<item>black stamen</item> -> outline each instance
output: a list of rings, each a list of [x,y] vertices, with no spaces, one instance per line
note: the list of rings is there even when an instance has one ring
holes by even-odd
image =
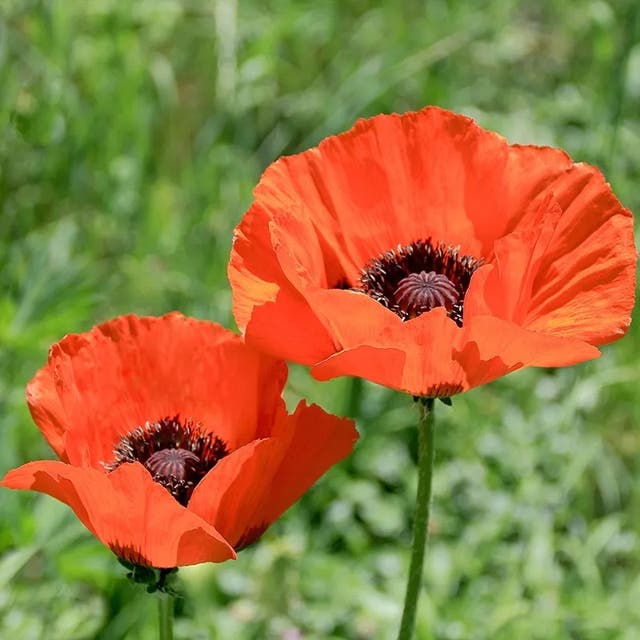
[[[445,308],[449,317],[462,327],[464,298],[472,275],[483,261],[470,256],[459,255],[458,248],[442,244],[435,245],[428,239],[415,242],[388,252],[368,263],[361,276],[361,285],[355,289],[362,291],[394,312],[404,320],[409,320],[440,305]]]
[[[225,444],[221,439],[204,431],[200,425],[188,420],[183,423],[176,416],[153,423],[147,422],[143,427],[139,427],[120,439],[114,450],[114,461],[104,466],[110,473],[123,463],[138,461],[148,469],[154,480],[166,488],[178,502],[186,506],[195,486],[218,461],[229,453]]]

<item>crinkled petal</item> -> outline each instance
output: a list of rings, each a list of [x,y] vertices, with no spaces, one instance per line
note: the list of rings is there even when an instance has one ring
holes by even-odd
[[[173,312],[161,318],[122,316],[96,327],[88,333],[68,336],[51,348],[48,363],[27,386],[27,398],[33,417],[52,441],[57,453],[66,455],[72,463],[101,468],[101,462],[111,462],[114,448],[121,436],[146,423],[178,415],[183,419],[191,418],[226,442],[230,449],[253,439],[257,423],[272,419],[281,402],[280,394],[286,380],[286,365],[245,346],[240,338],[214,323],[195,320]]]
[[[308,406],[302,401],[293,415],[282,417],[275,426],[272,437],[245,446],[220,461],[194,489],[188,508],[216,526],[237,549],[252,542],[276,519],[308,490],[314,482],[334,464],[350,453],[357,438],[353,422],[330,415],[315,405]]]
[[[595,344],[603,344],[619,338],[626,333],[631,321],[631,312],[635,302],[636,253],[631,213],[620,204],[602,175],[596,168],[581,164],[577,164],[557,178],[548,188],[560,204],[563,212],[549,246],[545,253],[532,288],[532,298],[526,321],[527,326],[536,331],[577,338]]]
[[[475,315],[493,315],[523,325],[530,308],[534,283],[549,246],[552,241],[562,213],[560,204],[549,196],[533,203],[531,212],[527,214],[528,224],[522,224],[513,232],[497,240],[494,245],[491,263],[483,266],[473,274],[465,299],[465,322]]]
[[[282,226],[282,232],[295,244],[293,217],[303,217],[312,223],[326,253],[336,256],[349,278],[354,281],[367,261],[394,247],[430,237],[454,245],[461,245],[463,253],[483,255],[490,249],[491,243],[513,225],[515,216],[556,176],[571,165],[571,159],[561,150],[544,147],[509,145],[501,136],[481,128],[470,118],[435,107],[428,107],[420,111],[398,115],[382,115],[359,121],[348,132],[327,138],[317,147],[297,155],[282,158],[266,170],[255,192],[256,201]]]

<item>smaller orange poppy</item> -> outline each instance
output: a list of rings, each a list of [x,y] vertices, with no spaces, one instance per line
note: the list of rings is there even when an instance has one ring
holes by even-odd
[[[11,489],[29,489],[46,493],[69,505],[87,528],[125,562],[163,569],[209,561],[218,562],[237,557],[235,552],[253,542],[332,465],[350,453],[357,437],[353,422],[327,414],[317,406],[301,402],[290,416],[280,395],[287,377],[286,364],[245,346],[240,338],[216,324],[173,313],[160,317],[122,316],[98,326],[87,333],[67,336],[51,347],[48,362],[27,385],[27,400],[32,417],[60,460],[33,461],[7,473],[0,484]]]

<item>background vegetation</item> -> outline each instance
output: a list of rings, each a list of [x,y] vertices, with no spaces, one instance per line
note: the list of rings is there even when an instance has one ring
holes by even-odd
[[[85,331],[97,322],[124,312],[160,314],[173,309],[233,326],[225,270],[232,230],[251,200],[251,190],[265,166],[281,154],[299,151],[351,125],[357,117],[438,104],[472,116],[513,141],[562,146],[575,158],[600,165],[625,205],[640,212],[640,27],[636,0],[556,2],[411,0],[299,2],[295,0],[137,0],[1,0],[0,17],[0,474],[30,459],[52,456],[27,414],[23,386],[45,360],[48,346],[67,332]],[[628,338],[607,348],[599,361],[562,371],[527,370],[456,398],[453,410],[439,404],[432,539],[418,623],[420,639],[514,639],[634,640],[640,637],[640,408],[636,396],[639,380],[640,328],[636,322]],[[292,368],[288,400],[306,396],[327,409],[356,417],[362,438],[354,455],[332,471],[236,562],[184,569],[176,624],[177,638],[382,639],[394,637],[403,595],[414,487],[415,417],[411,401],[359,380],[316,384],[302,368]],[[153,600],[126,580],[114,557],[87,533],[68,508],[47,497],[3,490],[0,500],[0,637],[24,640],[154,638],[157,630]]]

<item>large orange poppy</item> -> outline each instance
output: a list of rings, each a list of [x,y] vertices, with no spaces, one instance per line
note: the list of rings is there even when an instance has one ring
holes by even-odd
[[[229,268],[235,318],[248,343],[272,354],[311,366],[313,375],[320,380],[351,374],[422,397],[442,397],[461,392],[526,366],[566,366],[599,356],[597,346],[621,337],[627,330],[634,301],[636,255],[631,214],[619,202],[597,168],[573,161],[564,151],[548,147],[509,145],[502,137],[479,127],[472,119],[431,106],[418,112],[375,116],[301,154],[279,159],[266,170],[254,192],[255,200],[236,230]]]
[[[300,403],[294,413],[288,416],[281,394],[287,375],[286,364],[246,347],[239,337],[217,325],[173,313],[159,318],[124,316],[105,323],[82,335],[69,335],[51,347],[48,362],[27,386],[27,398],[32,417],[61,461],[33,461],[7,473],[1,484],[8,488],[42,491],[70,505],[84,525],[123,560],[138,565],[163,568],[234,558],[237,550],[251,543],[333,464],[350,453],[357,436],[352,422],[329,415],[316,406]]]

